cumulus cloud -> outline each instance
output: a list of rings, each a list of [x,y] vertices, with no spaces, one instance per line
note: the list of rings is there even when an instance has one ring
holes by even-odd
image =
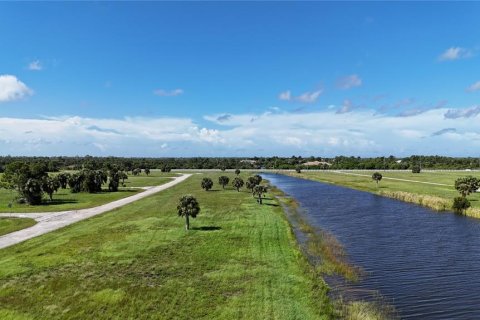
[[[462,59],[471,57],[474,53],[470,50],[465,48],[459,47],[450,47],[439,56],[439,61],[448,61]]]
[[[361,86],[362,84],[362,79],[356,74],[351,74],[353,75],[349,75],[342,78],[337,81],[337,87],[344,90],[349,89],[355,87]]]
[[[27,68],[28,70],[35,71],[39,71],[43,70],[43,66],[39,60],[35,60],[31,62],[30,62]]]
[[[478,81],[474,83],[467,88],[466,91],[469,92],[479,91],[480,89],[480,81]]]
[[[18,100],[24,98],[33,94],[33,90],[32,90],[25,84],[14,76],[12,75],[0,75],[0,102],[6,102]]]
[[[155,91],[154,89],[154,94],[158,96],[165,96],[163,97],[172,96],[178,96],[183,94],[185,90],[181,89],[168,90],[162,89],[156,89]]]
[[[0,118],[0,148],[5,154],[50,155],[77,155],[92,154],[126,156],[232,156],[277,155],[289,156],[293,154],[334,156],[342,154],[347,155],[370,156],[392,154],[403,156],[420,153],[462,156],[480,148],[480,130],[476,124],[478,120],[466,114],[480,113],[479,108],[453,109],[443,108],[427,110],[422,113],[406,117],[378,113],[374,110],[356,108],[341,114],[336,108],[300,113],[282,111],[274,112],[228,114],[228,120],[219,119],[223,114],[204,116],[205,124],[201,125],[189,118],[144,118],[138,117],[118,119],[98,119],[69,116],[36,119]],[[462,116],[449,118],[444,115],[456,111]],[[28,128],[27,132],[18,128]]]
[[[305,92],[301,94],[298,96],[294,96],[292,95],[290,90],[285,91],[280,93],[278,97],[279,97],[280,100],[289,101],[296,101],[304,103],[312,103],[316,101],[320,96],[323,92],[323,89],[317,89],[319,90]]]
[[[444,115],[444,117],[448,119],[469,118],[476,117],[479,113],[480,115],[480,105],[476,106],[474,106],[467,108],[453,109],[449,109]]]

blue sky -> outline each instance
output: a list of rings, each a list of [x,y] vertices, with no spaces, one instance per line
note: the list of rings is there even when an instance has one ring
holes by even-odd
[[[210,156],[297,155],[333,156],[338,155],[380,156],[384,155],[437,154],[457,156],[477,156],[480,144],[480,3],[458,3],[294,2],[126,3],[0,3],[0,154],[20,155]]]

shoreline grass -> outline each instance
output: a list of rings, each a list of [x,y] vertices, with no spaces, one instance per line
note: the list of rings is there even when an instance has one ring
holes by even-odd
[[[348,256],[340,242],[333,235],[318,228],[313,227],[302,215],[299,211],[299,203],[294,199],[285,195],[282,190],[270,185],[269,190],[276,197],[278,202],[281,204],[293,235],[296,239],[296,244],[305,257],[309,265],[322,280],[324,275],[336,275],[349,282],[356,282],[360,280],[363,273],[362,269],[351,264],[348,260]],[[358,320],[376,320],[391,319],[395,318],[395,308],[377,297],[371,301],[343,300],[342,292],[336,292],[336,297],[329,295],[335,307],[335,312],[337,316],[343,319]],[[302,235],[299,239],[299,231]]]

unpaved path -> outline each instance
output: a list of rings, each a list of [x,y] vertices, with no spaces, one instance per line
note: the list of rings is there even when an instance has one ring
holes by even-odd
[[[424,184],[432,185],[445,186],[453,187],[452,185],[440,183],[428,182],[413,180],[399,178],[385,177],[384,175],[383,179],[400,181],[409,182],[419,183]],[[330,172],[341,174],[350,175],[367,177],[371,177],[371,175],[361,174],[357,173],[347,172],[335,170]]]
[[[17,217],[32,218],[36,220],[37,224],[31,227],[7,234],[0,237],[0,249],[4,248],[67,226],[74,223],[112,210],[123,206],[169,188],[187,179],[192,174],[183,174],[182,176],[176,177],[171,181],[162,185],[149,188],[143,192],[96,207],[85,209],[56,212],[30,213],[6,213],[0,214],[0,217]]]

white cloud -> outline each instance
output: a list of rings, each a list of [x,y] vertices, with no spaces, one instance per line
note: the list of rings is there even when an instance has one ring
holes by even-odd
[[[0,102],[7,102],[21,99],[25,97],[33,94],[33,90],[28,87],[22,81],[18,80],[15,76],[11,75],[0,75]]]
[[[298,96],[292,96],[291,91],[289,90],[280,93],[278,97],[280,100],[289,101],[296,101],[304,103],[312,103],[316,101],[320,96],[323,92],[323,89],[319,89],[314,91],[305,92]]]
[[[287,101],[291,100],[291,91],[289,90],[285,91],[280,93],[278,98],[281,100],[283,100]]]
[[[394,154],[400,156],[422,153],[458,156],[469,155],[480,148],[480,130],[476,115],[480,113],[480,108],[451,109],[443,107],[429,110],[406,118],[393,115],[379,114],[374,110],[355,108],[347,113],[336,113],[337,109],[325,109],[321,111],[300,113],[282,111],[238,114],[230,113],[227,120],[219,119],[219,115],[204,116],[206,123],[201,126],[190,118],[148,118],[98,119],[69,116],[34,119],[12,118],[0,118],[0,149],[4,154],[21,155],[83,155],[88,154],[126,156],[233,156],[278,155],[289,156],[293,154],[334,156],[342,154],[347,155],[369,156]]]
[[[469,92],[479,91],[480,89],[480,81],[478,81],[474,83],[467,88],[466,91]]]
[[[470,50],[465,48],[459,47],[450,47],[440,55],[438,59],[441,61],[445,61],[462,59],[471,57],[474,53]]]
[[[156,89],[155,91],[154,89],[154,94],[160,96],[178,96],[183,94],[185,90],[181,89],[168,90],[162,89]]]
[[[340,109],[337,110],[336,113],[339,114],[347,113],[352,111],[353,105],[352,101],[348,99],[345,99]]]
[[[361,86],[362,84],[362,80],[357,74],[353,74],[344,77],[338,80],[337,85],[338,88],[346,90],[351,88]]]
[[[296,99],[301,102],[307,103],[311,103],[315,102],[318,98],[323,92],[323,90],[321,89],[316,91],[310,92],[306,92],[297,97]]]
[[[30,62],[27,68],[32,71],[39,71],[43,70],[43,66],[39,60],[35,60],[31,62]]]

